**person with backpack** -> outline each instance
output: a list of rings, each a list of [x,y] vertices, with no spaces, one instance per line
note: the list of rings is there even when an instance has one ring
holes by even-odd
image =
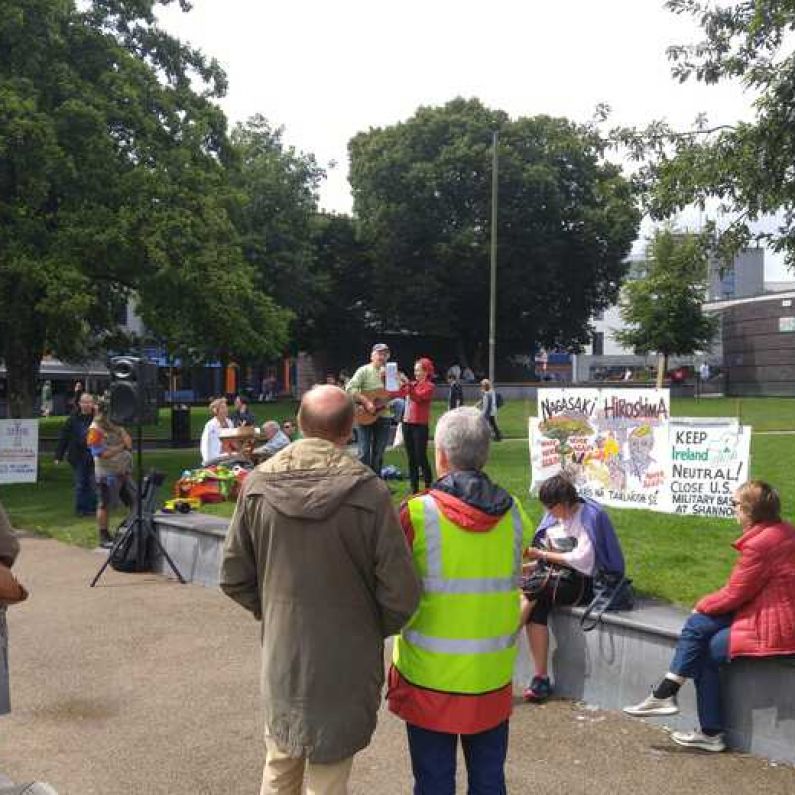
[[[497,393],[493,390],[492,385],[489,379],[483,379],[481,382],[481,397],[480,408],[482,416],[486,419],[493,433],[494,440],[498,442],[502,441],[502,435],[496,420],[499,407],[499,403]]]

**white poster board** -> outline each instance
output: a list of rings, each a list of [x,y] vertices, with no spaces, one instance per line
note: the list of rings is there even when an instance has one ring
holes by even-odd
[[[670,511],[682,515],[705,516],[734,519],[734,511],[731,505],[732,493],[750,477],[750,456],[751,426],[740,426],[735,419],[675,418],[670,423],[671,461],[670,485],[671,501]]]
[[[38,460],[38,439],[39,421],[35,420],[0,420],[0,483],[33,483],[37,482]]]
[[[641,388],[607,389],[544,389],[538,391],[538,417],[530,420],[530,440],[533,492],[542,481],[564,468],[573,479],[580,493],[610,506],[668,510],[668,479],[671,470],[671,450],[668,437],[668,422],[670,418],[670,398],[668,389]]]

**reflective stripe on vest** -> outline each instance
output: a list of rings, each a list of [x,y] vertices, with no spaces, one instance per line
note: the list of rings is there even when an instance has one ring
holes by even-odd
[[[416,685],[446,692],[477,694],[503,688],[511,682],[519,623],[519,599],[518,588],[525,528],[517,501],[492,529],[486,532],[471,532],[456,525],[440,511],[432,495],[424,495],[410,500],[409,511],[415,531],[414,556],[423,584],[423,593],[420,608],[395,642],[393,658],[397,668],[406,679]]]
[[[422,579],[423,586],[426,592],[431,593],[469,594],[513,591],[518,588],[521,572],[521,562],[523,531],[523,526],[519,510],[514,502],[510,510],[514,531],[514,572],[511,577],[501,578],[451,578],[445,579],[442,575],[442,566],[440,513],[432,495],[422,495],[423,514],[426,543],[427,576]]]
[[[406,630],[403,634],[406,639],[419,647],[430,651],[451,654],[480,654],[501,651],[509,648],[514,644],[518,631],[511,634],[492,638],[476,639],[457,639],[433,637],[411,630]]]

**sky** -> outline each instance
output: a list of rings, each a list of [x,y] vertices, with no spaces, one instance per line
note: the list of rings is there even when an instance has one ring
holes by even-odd
[[[219,61],[227,73],[230,89],[221,104],[232,124],[259,113],[284,130],[284,141],[302,151],[312,152],[328,173],[319,193],[322,209],[349,213],[352,204],[347,177],[347,143],[357,132],[406,120],[421,105],[440,105],[457,96],[477,97],[488,106],[504,110],[513,117],[546,114],[586,122],[600,102],[612,106],[611,124],[642,125],[662,117],[678,128],[688,129],[702,111],[714,125],[752,118],[752,96],[736,84],[705,86],[695,83],[678,84],[671,76],[666,46],[697,41],[700,33],[692,19],[671,14],[660,0],[490,0],[403,0],[399,3],[374,0],[193,0],[193,11],[184,15],[175,3],[159,12],[163,27]],[[771,280],[792,279],[779,259],[766,252],[766,277]],[[697,212],[681,218],[682,226],[698,226]]]

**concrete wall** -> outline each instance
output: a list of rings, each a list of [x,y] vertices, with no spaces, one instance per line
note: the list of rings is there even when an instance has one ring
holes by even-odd
[[[218,587],[223,546],[229,521],[201,513],[181,514],[157,513],[154,522],[161,543],[186,581],[193,582],[210,587]],[[174,574],[165,558],[157,554],[154,564],[154,571],[175,579]]]
[[[631,612],[606,614],[604,624],[587,634],[579,626],[580,609],[559,608],[552,617],[551,673],[557,694],[608,709],[618,709],[642,700],[668,669],[679,631],[687,616],[686,612],[664,604],[647,602]],[[738,659],[724,669],[724,695],[729,743],[732,748],[795,764],[795,661],[785,658]],[[676,729],[690,729],[698,725],[694,687],[688,682],[679,693],[680,715],[653,719]],[[514,685],[518,691],[526,685],[532,673],[525,636],[522,632]]]

